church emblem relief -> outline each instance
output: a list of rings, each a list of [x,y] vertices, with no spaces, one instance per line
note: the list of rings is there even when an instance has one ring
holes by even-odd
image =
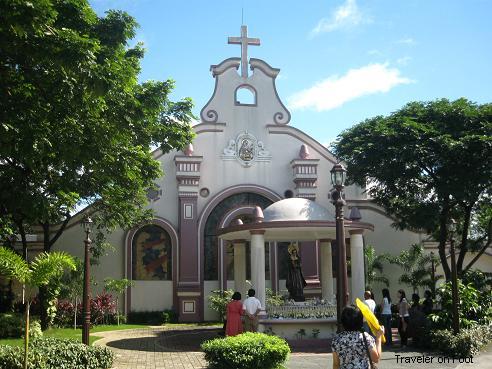
[[[270,152],[266,149],[264,144],[262,141],[258,141],[255,136],[252,135],[245,131],[246,132],[241,133],[234,139],[229,140],[228,146],[224,148],[221,157],[224,160],[237,160],[245,167],[250,167],[255,162],[263,162],[271,160]]]
[[[252,139],[248,138],[244,138],[241,140],[240,147],[238,153],[239,157],[242,161],[247,162],[252,161],[254,158],[254,143]]]

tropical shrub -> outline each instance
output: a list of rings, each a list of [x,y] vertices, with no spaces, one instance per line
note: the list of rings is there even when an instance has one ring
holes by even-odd
[[[252,368],[271,369],[280,368],[282,364],[286,361],[290,352],[290,348],[285,340],[275,336],[271,336],[261,333],[254,333],[249,332],[235,336],[214,339],[205,342],[200,346],[205,353],[205,359],[208,363],[210,368],[219,369],[248,369]]]
[[[103,293],[93,298],[90,299],[91,317],[91,325],[108,324],[114,324],[118,321],[116,304],[111,294]],[[62,327],[68,327],[73,325],[75,310],[77,310],[77,321],[82,322],[83,307],[81,302],[76,305],[71,301],[67,300],[59,300],[57,304],[56,315],[54,321],[55,325]]]
[[[102,324],[111,324],[116,322],[116,316],[117,312],[116,308],[116,304],[111,294],[106,293],[102,293],[93,298],[90,300],[91,318],[91,323],[95,325]]]
[[[25,321],[24,317],[20,314],[0,314],[0,338],[19,338],[24,336],[25,328]],[[30,321],[29,334],[29,338],[38,338],[42,336],[42,332],[40,323],[36,320]]]
[[[471,284],[465,285],[458,279],[458,292],[460,300],[458,308],[460,327],[465,328],[469,328],[477,324],[489,324],[491,317],[491,306],[482,301],[479,293]],[[434,328],[441,329],[449,329],[452,325],[452,287],[451,282],[447,282],[437,289],[437,295],[441,303],[441,310],[430,315]]]
[[[72,340],[53,338],[44,338],[33,341],[28,357],[28,365],[30,368],[43,369],[58,369],[62,368],[79,369],[106,369],[111,367],[114,359],[114,355],[108,348],[95,346],[88,346]],[[4,346],[0,346],[0,368],[5,369],[21,369],[23,360],[24,350],[18,347]]]
[[[468,329],[463,329],[456,335],[450,330],[437,330],[429,332],[429,339],[430,347],[439,350],[446,356],[458,358],[466,358],[471,357],[479,353],[480,349],[485,346],[488,342],[492,341],[492,326],[488,325],[478,325]]]

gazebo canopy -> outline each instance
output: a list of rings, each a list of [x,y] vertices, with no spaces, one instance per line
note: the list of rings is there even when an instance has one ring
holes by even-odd
[[[274,203],[262,211],[258,206],[255,210],[255,215],[256,221],[248,224],[232,224],[218,231],[218,236],[224,240],[239,240],[237,239],[250,240],[252,231],[264,231],[264,237],[265,241],[309,241],[321,239],[336,239],[336,234],[335,217],[333,212],[322,206],[310,200],[301,198],[287,198]],[[345,219],[345,231],[358,230],[362,231],[373,230],[372,224],[354,220]]]

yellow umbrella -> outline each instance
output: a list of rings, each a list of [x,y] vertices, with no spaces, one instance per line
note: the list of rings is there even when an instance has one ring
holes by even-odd
[[[371,331],[376,336],[376,332],[380,330],[380,325],[377,318],[367,305],[358,298],[356,298],[356,304],[357,306],[361,311]],[[386,341],[385,337],[383,334],[381,338],[383,343],[387,342]]]

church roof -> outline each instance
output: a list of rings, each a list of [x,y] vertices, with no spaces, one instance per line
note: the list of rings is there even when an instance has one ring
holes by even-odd
[[[335,218],[333,212],[322,206],[310,200],[302,198],[288,198],[274,203],[263,210],[264,222],[287,221],[333,221]]]

